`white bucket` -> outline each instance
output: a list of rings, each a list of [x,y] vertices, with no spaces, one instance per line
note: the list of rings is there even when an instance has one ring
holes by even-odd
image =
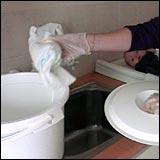
[[[47,91],[46,87],[41,83],[40,77],[38,73],[29,73],[19,73],[3,75],[1,77],[1,134],[1,158],[4,159],[59,159],[63,158],[64,148],[64,118],[63,107],[69,96],[69,88],[65,86],[64,92],[60,93],[62,97],[61,101],[55,104],[51,102],[51,95]],[[57,95],[59,94],[57,90]]]

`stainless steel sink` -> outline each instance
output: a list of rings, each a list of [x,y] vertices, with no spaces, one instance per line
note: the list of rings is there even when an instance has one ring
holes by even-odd
[[[101,150],[109,146],[114,142],[121,137],[119,133],[112,128],[112,127],[107,120],[104,113],[104,104],[107,97],[110,93],[112,90],[104,87],[94,82],[91,82],[86,84],[72,90],[71,91],[70,97],[65,106],[65,142],[64,159],[70,159],[89,158],[97,153]]]

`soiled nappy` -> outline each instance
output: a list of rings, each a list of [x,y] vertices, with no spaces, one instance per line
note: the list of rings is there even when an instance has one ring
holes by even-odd
[[[44,84],[48,89],[48,90],[52,96],[52,101],[60,99],[62,95],[61,94],[70,84],[74,82],[76,78],[73,76],[61,66],[62,56],[62,51],[60,46],[55,42],[48,39],[48,37],[52,35],[53,36],[59,34],[63,34],[63,30],[61,26],[59,24],[53,23],[49,23],[45,25],[38,27],[32,26],[30,29],[30,36],[28,40],[30,55],[33,62],[34,66],[39,73]]]
[[[36,32],[37,30],[37,28],[33,26],[30,29],[30,30],[29,45],[30,56],[31,56],[33,63],[35,67],[40,73],[43,72],[50,71],[48,70],[52,68],[50,67],[54,67],[55,68],[60,65],[61,58],[61,54],[62,54],[60,46],[55,42],[54,41],[52,42],[46,39],[49,35],[47,31],[43,38],[39,38],[39,37]]]

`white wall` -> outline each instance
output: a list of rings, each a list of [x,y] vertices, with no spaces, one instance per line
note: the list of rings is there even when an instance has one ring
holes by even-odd
[[[31,67],[31,61],[30,56],[28,50],[28,43],[29,29],[31,25],[42,25],[51,22],[59,23],[63,26],[65,33],[85,32],[90,33],[106,33],[128,24],[134,24],[142,22],[159,15],[159,1],[1,1],[1,47],[1,74],[7,73],[10,69],[18,69],[22,71],[30,71]],[[90,72],[94,71],[94,67],[96,59],[101,58],[109,61],[117,59],[121,57],[123,53],[96,53],[89,56],[84,56],[79,59],[79,63],[73,72],[70,68],[66,68],[70,71],[76,76],[78,77]]]

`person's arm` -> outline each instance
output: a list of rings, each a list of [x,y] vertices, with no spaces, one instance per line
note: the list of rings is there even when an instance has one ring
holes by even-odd
[[[91,51],[126,51],[141,50],[145,50],[151,48],[159,48],[159,17],[157,17],[155,18],[150,20],[150,21],[135,25],[126,26],[123,28],[109,33],[103,34],[89,34],[87,35],[87,39],[91,49]]]
[[[127,28],[123,28],[109,33],[103,34],[87,34],[87,37],[86,37],[90,47],[90,51],[114,51],[112,52],[120,51],[127,51],[129,50],[131,45],[132,37],[131,31]]]
[[[131,45],[132,35],[129,29],[125,28],[121,28],[123,29],[116,30],[116,31],[104,34],[93,34],[79,33],[75,33],[67,34],[56,36],[52,36],[48,39],[51,40],[56,41],[60,46],[62,50],[62,64],[64,65],[69,64],[76,59],[77,59],[82,55],[87,55],[91,54],[92,51],[114,51],[112,52],[121,51],[127,51],[130,47]]]
[[[103,34],[77,33],[64,34],[64,35],[50,37],[50,40],[56,41],[61,47],[62,49],[62,57],[65,62],[64,64],[66,64],[70,61],[77,59],[82,55],[87,55],[93,51],[101,51],[108,52],[106,51],[121,52],[137,50],[145,50],[151,48],[159,48],[159,17],[153,19],[148,22],[141,24],[129,26],[125,26],[124,28],[118,29],[115,31]]]

